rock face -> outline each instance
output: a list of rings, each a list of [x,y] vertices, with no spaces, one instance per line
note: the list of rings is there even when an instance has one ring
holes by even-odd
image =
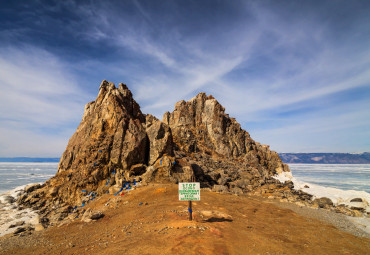
[[[234,118],[230,118],[218,101],[211,96],[207,97],[205,93],[201,93],[187,102],[181,101],[176,104],[173,113],[164,113],[164,122],[170,126],[176,141],[179,146],[179,149],[187,153],[199,153],[209,155],[213,155],[221,159],[236,159],[263,171],[264,178],[285,171],[289,171],[288,166],[282,163],[277,153],[269,150],[269,146],[257,143],[250,137],[249,133],[242,129],[240,125]]]
[[[259,144],[253,140],[234,118],[230,118],[218,101],[202,92],[187,102],[183,101],[176,103],[174,111],[165,113],[162,122],[150,114],[144,115],[126,85],[120,83],[117,89],[113,83],[102,81],[96,100],[87,104],[82,120],[75,133],[70,139],[66,149],[61,158],[57,174],[42,186],[34,187],[18,200],[25,205],[39,209],[47,215],[51,204],[60,212],[57,217],[63,217],[75,206],[86,202],[87,193],[97,195],[108,192],[116,192],[124,187],[126,182],[138,181],[149,182],[176,182],[195,180],[201,182],[201,186],[224,192],[241,193],[252,192],[262,194],[285,196],[291,193],[292,187],[280,183],[271,176],[289,170],[288,166],[282,163],[277,153],[269,150],[269,146]]]
[[[117,89],[114,84],[103,80],[96,100],[86,105],[84,114],[81,122],[75,133],[70,139],[67,147],[61,158],[57,174],[55,177],[50,180],[49,185],[56,188],[49,195],[60,198],[64,201],[73,201],[80,202],[81,189],[88,190],[95,190],[101,187],[105,186],[105,180],[110,178],[114,171],[120,171],[121,176],[126,175],[127,178],[132,168],[138,164],[147,164],[148,158],[148,153],[147,149],[149,142],[145,129],[145,117],[142,113],[139,106],[133,98],[129,89],[122,82]],[[116,180],[110,182],[113,186]]]
[[[149,141],[149,155],[148,164],[151,165],[155,163],[163,154],[172,155],[173,153],[173,143],[172,134],[170,129],[168,125],[162,122],[152,115],[148,114],[146,117],[146,131]]]

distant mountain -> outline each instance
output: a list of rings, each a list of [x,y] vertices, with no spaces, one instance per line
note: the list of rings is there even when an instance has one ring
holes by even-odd
[[[60,160],[60,158],[41,158],[23,157],[3,157],[5,158],[0,158],[0,162],[10,162],[33,163],[41,162],[42,163],[58,163]]]
[[[342,153],[279,153],[280,157],[284,163],[300,163],[323,164],[370,164],[370,153],[368,152],[358,154]]]

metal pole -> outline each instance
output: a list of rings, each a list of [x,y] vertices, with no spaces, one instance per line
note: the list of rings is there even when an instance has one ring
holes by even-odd
[[[188,207],[189,215],[189,221],[192,221],[192,202],[193,201],[189,200],[189,209]],[[194,175],[192,175],[191,180],[191,182],[194,182],[195,180]]]
[[[192,221],[192,202],[190,199],[189,204],[189,209],[188,207],[189,215],[189,221]]]

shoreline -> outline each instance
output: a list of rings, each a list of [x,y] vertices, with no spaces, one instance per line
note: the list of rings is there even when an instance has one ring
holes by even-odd
[[[336,207],[343,206],[350,208],[350,209],[359,210],[359,214],[361,213],[368,216],[370,215],[370,193],[365,191],[349,190],[345,190],[337,188],[323,186],[299,180],[294,177],[291,172],[283,172],[272,177],[278,180],[282,183],[287,182],[292,182],[294,186],[293,189],[297,191],[302,191],[308,194],[312,195],[312,200],[323,198],[328,198]]]

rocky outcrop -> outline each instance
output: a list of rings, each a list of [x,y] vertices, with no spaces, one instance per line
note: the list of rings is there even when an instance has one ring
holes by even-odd
[[[163,121],[170,126],[174,138],[175,148],[175,152],[178,158],[183,158],[189,163],[197,179],[202,182],[203,186],[223,185],[223,188],[217,186],[216,190],[225,190],[237,193],[249,192],[263,186],[269,191],[281,186],[281,184],[273,179],[272,176],[289,170],[288,166],[282,163],[277,153],[269,150],[269,146],[260,144],[256,142],[250,137],[249,133],[242,129],[240,125],[234,118],[230,118],[218,101],[211,96],[207,96],[204,92],[199,94],[187,102],[181,101],[176,104],[173,112],[164,114]]]
[[[218,191],[240,194],[249,192],[272,195],[283,197],[292,194],[290,183],[282,184],[273,178],[275,174],[290,170],[281,161],[277,153],[269,150],[269,146],[256,143],[234,118],[230,118],[218,101],[202,92],[187,102],[181,101],[176,104],[173,113],[165,113],[163,122],[150,114],[146,115],[142,113],[138,104],[133,98],[131,91],[121,82],[117,89],[113,83],[102,81],[96,100],[87,104],[82,120],[73,136],[69,140],[67,147],[61,158],[57,174],[42,186],[36,186],[28,189],[27,193],[20,197],[19,202],[40,210],[44,227],[49,223],[50,219],[59,220],[67,215],[77,205],[81,206],[103,193],[116,193],[123,189],[127,182],[139,181],[148,182],[170,182],[174,183],[195,180],[201,182],[201,186]]]
[[[93,191],[99,194],[110,191],[111,187],[118,189],[130,180],[137,179],[147,171],[147,167],[152,166],[156,169],[156,163],[164,155],[169,157],[173,156],[172,143],[172,135],[169,127],[151,115],[145,115],[141,112],[140,107],[133,98],[130,90],[121,82],[117,89],[113,83],[103,81],[100,86],[98,95],[95,101],[88,103],[85,107],[85,111],[77,130],[70,139],[66,149],[61,158],[57,173],[54,177],[47,181],[44,187],[35,187],[27,191],[34,191],[21,197],[19,201],[24,204],[38,208],[44,207],[49,203],[74,205],[83,203],[83,195]]]
[[[199,93],[198,95],[187,102],[183,101],[178,102],[175,106],[175,110],[171,113],[168,112],[164,114],[164,122],[168,124],[172,131],[180,150],[190,153],[200,152],[204,154],[213,155],[222,158],[231,159],[231,158],[240,160],[251,166],[258,167],[263,167],[269,175],[285,171],[289,171],[288,166],[282,163],[277,153],[269,150],[269,146],[257,143],[250,137],[249,133],[242,129],[240,125],[234,118],[230,118],[228,114],[225,114],[225,110],[216,99],[203,93]]]

